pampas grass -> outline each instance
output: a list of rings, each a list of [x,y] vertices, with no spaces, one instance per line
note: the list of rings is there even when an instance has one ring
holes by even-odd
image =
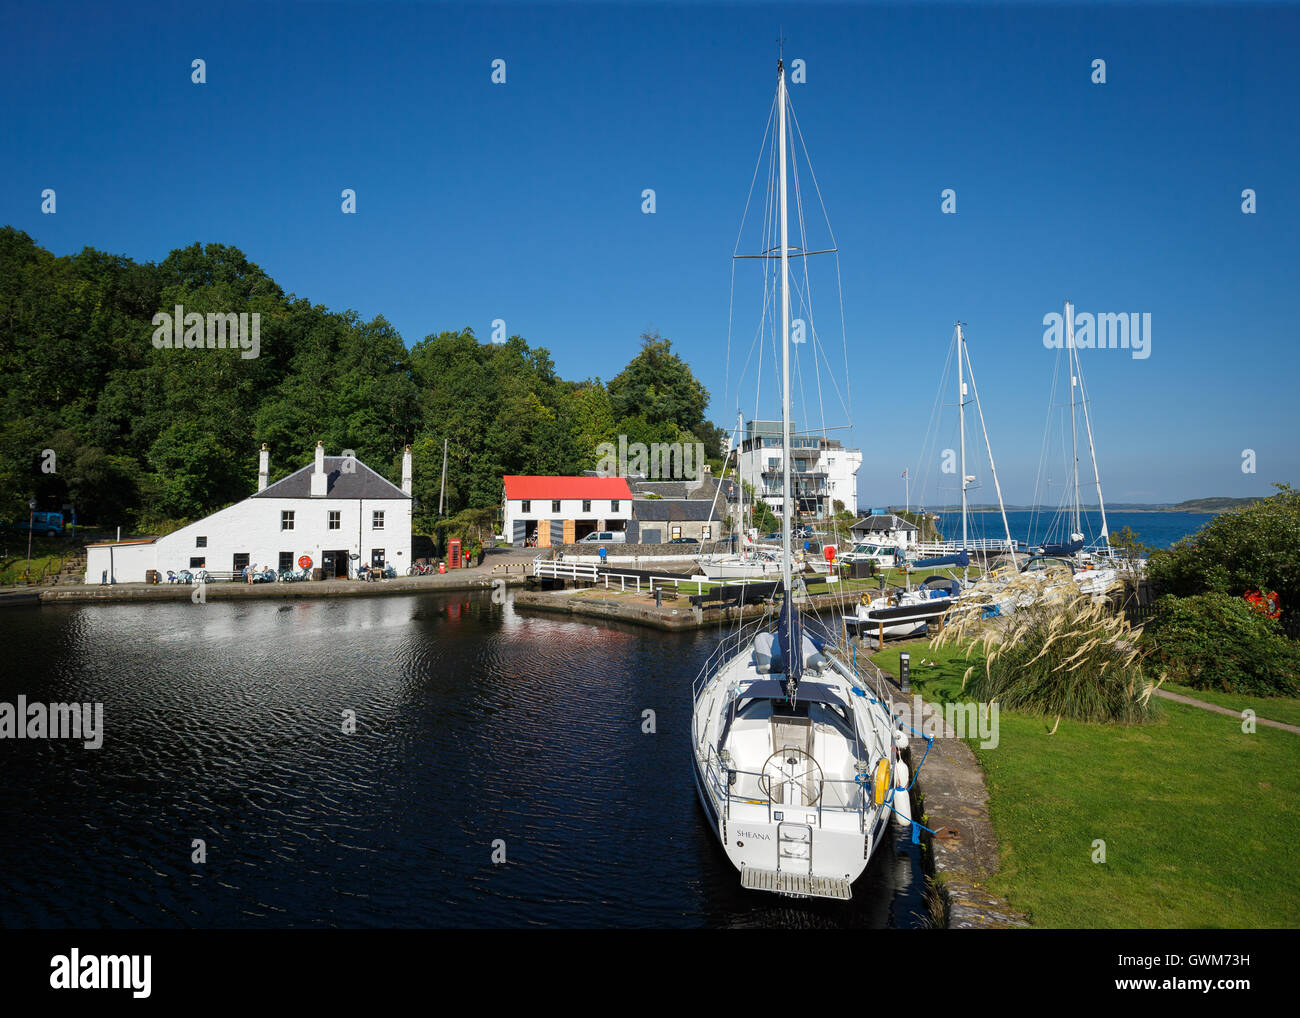
[[[982,673],[973,665],[966,669],[961,688],[975,699],[1033,715],[1088,722],[1142,722],[1150,719],[1154,710],[1149,698],[1164,679],[1152,681],[1143,674],[1144,653],[1138,643],[1141,631],[1131,626],[1121,614],[1113,614],[1105,603],[1065,589],[1053,598],[1041,599],[1004,618],[985,622],[973,611],[959,616],[930,642],[935,648],[948,644],[967,644],[966,658],[977,652],[985,658]]]

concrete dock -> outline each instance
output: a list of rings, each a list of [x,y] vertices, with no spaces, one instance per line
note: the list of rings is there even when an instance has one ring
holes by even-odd
[[[688,598],[696,591],[688,584],[683,584],[679,596],[665,590],[661,605],[647,592],[623,591],[596,585],[576,589],[518,590],[513,597],[514,607],[644,625],[667,631],[683,631],[713,627],[726,622],[759,618],[774,609],[764,604],[724,607],[696,607]],[[817,610],[835,609],[855,603],[860,591],[843,594],[818,594],[809,598],[808,605]]]
[[[968,745],[955,734],[932,703],[924,703],[921,730],[938,732],[927,756],[925,738],[913,736],[909,742],[909,765],[916,775],[912,801],[913,816],[936,834],[923,833],[928,904],[933,925],[953,929],[971,929],[1028,927],[1027,919],[986,889],[987,880],[999,870],[998,844],[989,814],[985,774]],[[895,678],[862,657],[857,664],[898,697],[903,695]]]
[[[353,579],[267,583],[211,582],[202,585],[202,597],[205,601],[247,599],[295,599],[329,597],[360,597],[404,594],[491,590],[522,586],[527,572],[526,564],[512,559],[494,560],[490,558],[484,565],[423,576],[409,576],[365,582]],[[118,583],[109,585],[79,584],[21,587],[0,591],[0,605],[21,604],[152,601],[194,601],[201,587],[196,584],[172,584]]]

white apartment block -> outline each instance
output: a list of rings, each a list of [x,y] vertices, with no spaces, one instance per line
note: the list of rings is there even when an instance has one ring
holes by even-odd
[[[835,500],[841,502],[847,511],[856,515],[858,508],[856,476],[862,462],[861,450],[845,448],[838,440],[819,435],[800,434],[792,421],[791,457],[792,461],[791,485],[796,519],[812,522],[833,516]],[[741,477],[779,516],[783,512],[782,461],[782,426],[780,421],[753,420],[747,423],[738,458]]]

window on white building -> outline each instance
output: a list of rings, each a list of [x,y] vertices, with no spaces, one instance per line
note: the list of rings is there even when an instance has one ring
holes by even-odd
[[[385,511],[373,511],[372,516],[372,530],[380,530],[384,529],[385,523]]]
[[[341,529],[341,511],[329,511],[328,516],[328,530],[337,530]]]
[[[281,516],[281,531],[294,530],[295,515],[294,511],[282,511]]]
[[[614,499],[616,500],[611,500],[611,512],[620,512],[620,500]]]
[[[591,500],[584,499],[582,502],[582,513],[590,513],[592,504]]]
[[[521,513],[531,513],[531,500],[523,500],[521,503]]]
[[[560,500],[552,500],[551,505],[551,509],[552,513],[558,513],[561,511],[560,506],[561,505]]]
[[[196,536],[196,541],[195,548],[207,548],[207,536]]]

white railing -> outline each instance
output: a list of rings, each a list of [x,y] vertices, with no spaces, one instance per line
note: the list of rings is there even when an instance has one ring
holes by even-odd
[[[923,542],[910,546],[909,551],[915,550],[916,557],[927,557],[956,554],[962,551],[1002,551],[1019,549],[1019,541],[1012,540],[1009,547],[1006,538],[998,539],[974,539],[966,541]]]
[[[544,559],[537,557],[533,563],[533,576],[541,578],[579,580],[601,585],[606,589],[617,589],[621,592],[632,591],[640,593],[643,587],[652,596],[657,586],[662,589],[671,585],[676,593],[680,593],[684,586],[688,593],[693,585],[697,594],[702,594],[705,582],[712,586],[714,582],[707,579],[687,580],[677,577],[651,575],[647,577],[602,570],[597,565]]]
[[[539,557],[533,560],[533,575],[537,577],[595,581],[598,576],[598,569],[597,565],[550,560],[543,560]]]

